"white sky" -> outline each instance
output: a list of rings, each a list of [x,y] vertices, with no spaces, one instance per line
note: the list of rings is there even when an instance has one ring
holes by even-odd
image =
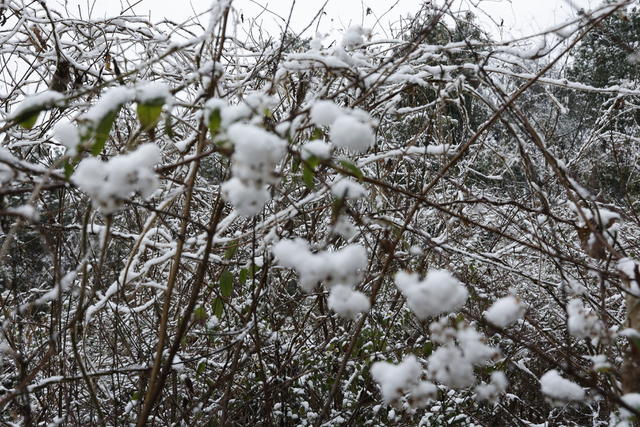
[[[481,22],[498,38],[508,39],[530,34],[564,21],[575,15],[575,8],[583,8],[588,10],[600,4],[601,0],[455,0],[456,8],[468,9],[477,6],[476,13]],[[383,17],[374,29],[379,36],[384,36],[384,30],[388,30],[389,22],[396,22],[400,16],[406,16],[418,10],[421,0],[329,0],[320,27],[320,32],[328,32],[345,29],[354,24],[360,24],[371,29],[380,17],[397,1],[395,7]],[[208,9],[212,5],[212,0],[111,0],[101,0],[94,4],[94,17],[111,16],[116,15],[129,4],[136,4],[132,9],[139,15],[150,15],[153,22],[166,17],[174,21],[182,21]],[[269,31],[277,32],[278,28],[288,16],[289,10],[294,0],[233,0],[232,4],[238,12],[243,14],[245,20],[257,17]],[[302,30],[313,18],[325,0],[296,0],[292,20],[292,28]],[[56,0],[70,5],[69,9],[77,11],[76,2],[84,12],[87,8],[87,0]],[[368,16],[363,16],[368,7],[374,12]],[[491,22],[498,23],[503,22],[502,31]],[[200,21],[206,26],[207,17],[203,16]],[[308,36],[314,36],[315,26]],[[263,10],[263,6],[268,8],[272,13]]]

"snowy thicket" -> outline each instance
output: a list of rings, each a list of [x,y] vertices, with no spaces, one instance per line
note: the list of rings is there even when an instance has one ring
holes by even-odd
[[[637,199],[640,195],[640,110],[635,32],[640,18],[631,1],[613,1],[533,36],[495,42],[474,17],[484,2],[424,2],[415,14],[384,26],[383,10],[365,10],[360,24],[325,34],[321,12],[303,33],[286,26],[277,35],[231,0],[215,0],[205,14],[185,22],[151,21],[134,2],[116,16],[95,16],[66,2],[0,2],[0,390],[0,422],[10,425],[423,425],[631,425],[640,418],[640,224]],[[618,68],[610,66],[608,46],[624,54]]]

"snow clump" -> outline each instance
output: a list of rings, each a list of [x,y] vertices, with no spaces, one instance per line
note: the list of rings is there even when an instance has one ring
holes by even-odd
[[[373,131],[370,125],[361,121],[354,117],[345,115],[337,118],[332,124],[329,132],[330,138],[335,146],[348,149],[356,153],[364,153],[375,143],[375,137]]]
[[[367,265],[367,254],[365,248],[359,245],[348,245],[335,251],[323,251],[316,253],[312,253],[307,242],[301,239],[282,240],[273,247],[272,252],[278,258],[281,265],[295,269],[300,276],[300,286],[307,292],[311,292],[320,281],[329,287],[336,285],[352,285],[360,280],[361,272]]]
[[[349,319],[353,319],[360,313],[368,311],[370,307],[370,302],[366,295],[358,291],[354,290],[349,286],[337,284],[331,288],[328,300],[328,307],[342,317]]]
[[[376,362],[372,365],[370,371],[373,378],[379,385],[384,402],[389,403],[397,401],[404,395],[408,393],[412,402],[417,406],[421,406],[430,399],[435,397],[437,393],[437,389],[435,385],[427,381],[420,381],[422,374],[422,367],[414,355],[407,355],[401,363],[395,365],[384,361]]]
[[[302,160],[307,160],[312,157],[315,157],[319,159],[325,160],[331,158],[331,146],[327,143],[320,140],[312,140],[303,145],[300,152]]]
[[[542,393],[546,395],[554,403],[563,404],[569,401],[579,401],[585,399],[585,392],[580,386],[573,382],[562,377],[557,370],[550,370],[543,375],[540,379]]]
[[[353,199],[358,199],[367,196],[368,192],[362,185],[348,178],[337,178],[331,185],[331,190],[334,196],[338,198]]]
[[[483,401],[496,402],[501,394],[505,394],[508,384],[507,378],[504,373],[500,371],[494,371],[491,375],[489,383],[484,383],[477,386],[475,390],[476,392],[476,400]]]
[[[96,206],[106,214],[115,213],[122,205],[123,201],[130,197],[134,193],[138,193],[144,198],[148,197],[158,188],[158,180],[152,167],[161,160],[161,150],[154,144],[143,144],[135,151],[131,153],[117,156],[105,162],[93,157],[82,160],[71,177],[71,181],[81,190],[89,195]]]
[[[228,128],[227,135],[234,146],[231,169],[234,177],[222,184],[222,189],[225,199],[230,202],[241,215],[248,216],[256,215],[271,198],[266,186],[270,184],[276,184],[278,180],[274,170],[283,155],[286,143],[278,137],[254,125],[235,123]]]
[[[169,102],[172,98],[169,86],[159,82],[147,82],[139,84],[136,88],[136,98],[139,103],[146,104],[162,103]]]
[[[310,110],[310,119],[315,125],[321,127],[330,126],[337,118],[345,113],[343,109],[332,101],[324,100],[317,100],[312,106]]]
[[[485,365],[499,354],[498,350],[484,343],[484,336],[469,325],[459,325],[455,328],[446,326],[450,319],[446,317],[435,322],[430,326],[431,336],[434,342],[441,344],[431,355],[428,360],[428,369],[429,377],[452,388],[464,388],[472,386],[476,380],[474,374],[474,366]]]
[[[507,296],[496,301],[484,314],[486,319],[493,324],[502,328],[506,327],[521,317],[525,313],[526,308],[519,299],[513,296]]]
[[[635,409],[640,411],[640,393],[629,393],[622,396],[621,399],[623,402]],[[632,412],[625,408],[620,408],[621,415],[623,419],[630,421],[634,421],[636,417]]]
[[[573,299],[568,303],[567,308],[568,317],[567,324],[569,332],[571,335],[577,338],[588,338],[597,339],[602,331],[602,324],[594,313],[589,309],[585,307],[581,301],[577,299]]]
[[[418,274],[399,271],[395,276],[395,284],[405,297],[407,301],[408,306],[415,314],[421,320],[447,312],[455,311],[464,305],[468,296],[468,292],[456,278],[449,272],[445,270],[430,270],[424,280],[420,280]]]
[[[309,113],[311,122],[317,126],[322,127],[329,127],[329,136],[335,147],[344,148],[356,153],[365,153],[375,142],[375,136],[373,131],[369,114],[361,110],[350,110],[343,108],[328,100],[318,100],[312,105]]]
[[[67,153],[71,156],[75,156],[78,152],[78,146],[80,145],[81,141],[79,133],[77,127],[73,125],[70,121],[63,119],[55,125],[53,131],[55,139],[56,139],[66,147]]]

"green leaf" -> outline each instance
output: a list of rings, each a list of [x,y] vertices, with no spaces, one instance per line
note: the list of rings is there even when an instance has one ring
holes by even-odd
[[[214,300],[213,305],[213,313],[218,319],[222,316],[224,309],[224,304],[221,298],[217,296]]]
[[[354,164],[350,162],[342,160],[340,163],[343,167],[353,174],[354,176],[358,178],[358,180],[363,180],[364,176],[361,170]]]
[[[206,320],[208,316],[207,315],[205,308],[201,306],[200,306],[195,309],[193,314],[195,322],[196,321],[201,322]]]
[[[141,393],[139,391],[135,391],[132,395],[131,399],[132,401],[136,401],[141,399]]]
[[[431,355],[431,354],[433,350],[433,343],[430,341],[428,341],[424,344],[423,349],[423,353],[424,351],[423,357],[427,357],[427,356]]]
[[[308,188],[313,189],[314,187],[314,171],[307,164],[303,164],[303,181]]]
[[[311,136],[311,140],[320,139],[324,138],[323,137],[323,131],[319,128],[314,128],[314,129]]]
[[[207,365],[205,361],[202,361],[198,364],[197,369],[197,374],[201,374],[205,372],[206,368]]]
[[[231,259],[235,254],[237,252],[238,246],[237,242],[232,242],[225,252],[224,256],[226,260],[227,259]]]
[[[35,125],[39,116],[40,110],[35,111],[28,111],[16,118],[16,120],[20,126],[27,130],[32,129]]]
[[[208,121],[208,127],[210,131],[212,136],[216,136],[219,131],[221,124],[221,114],[220,109],[215,108],[211,113],[210,113]]]
[[[228,297],[232,295],[233,289],[233,277],[231,273],[226,269],[220,276],[220,281],[221,293],[224,297]]]
[[[292,157],[292,170],[291,168],[292,173],[296,173],[298,171],[300,164],[301,164],[299,159],[295,157]]]
[[[314,171],[319,164],[320,164],[321,160],[317,157],[312,155],[307,159],[304,161],[309,165],[310,169],[311,167]]]
[[[248,276],[248,270],[244,268],[240,270],[239,277],[239,282],[241,285],[245,284]]]
[[[170,139],[175,137],[175,133],[173,130],[173,124],[171,120],[170,114],[166,114],[165,116],[164,125],[165,131],[167,135]]]
[[[148,130],[154,128],[158,122],[161,114],[162,108],[162,104],[143,104],[139,103],[136,108],[138,119],[142,125],[143,129]]]
[[[73,173],[75,168],[73,164],[68,161],[64,163],[64,175],[66,179],[70,179],[70,178]]]
[[[98,123],[95,129],[94,138],[94,143],[91,148],[91,154],[95,156],[99,155],[102,152],[111,130],[111,128],[120,109],[120,106],[118,108],[107,113]]]

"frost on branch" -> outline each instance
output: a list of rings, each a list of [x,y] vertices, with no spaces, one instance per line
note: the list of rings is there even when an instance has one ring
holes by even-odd
[[[540,379],[542,393],[550,399],[552,403],[560,405],[572,401],[581,401],[586,397],[583,388],[573,382],[562,377],[557,370],[550,370],[543,375]]]
[[[457,279],[449,272],[445,270],[431,270],[422,281],[416,273],[409,273],[402,271],[398,272],[395,277],[395,284],[406,298],[408,306],[415,314],[421,320],[444,313],[454,311],[462,307],[465,303],[468,295],[467,291]]]
[[[427,381],[421,381],[422,373],[422,367],[414,355],[407,355],[402,362],[396,365],[383,361],[374,363],[371,367],[371,374],[373,378],[379,385],[384,403],[397,403],[403,396],[407,395],[412,406],[419,407],[427,403],[429,399],[434,398],[437,394],[437,387],[433,384]]]
[[[81,190],[89,195],[98,208],[107,214],[117,211],[125,200],[135,193],[139,194],[144,198],[148,197],[156,190],[158,183],[153,167],[161,159],[161,150],[153,144],[146,144],[141,146],[135,152],[115,157],[106,162],[101,161],[93,157],[82,160],[71,177],[72,182]]]
[[[506,327],[521,317],[525,313],[526,308],[522,302],[517,298],[513,296],[507,296],[496,301],[485,313],[485,318],[495,325],[503,328]]]
[[[322,282],[329,287],[336,285],[352,285],[360,280],[361,272],[367,265],[367,254],[365,248],[359,245],[349,245],[335,251],[323,251],[316,253],[312,253],[307,242],[301,239],[282,240],[273,247],[273,253],[282,265],[296,270],[299,274],[301,287],[307,292],[311,292],[318,283]]]
[[[267,189],[267,185],[277,183],[278,179],[274,170],[282,156],[286,145],[284,141],[272,134],[254,125],[237,123],[230,126],[227,132],[227,136],[234,146],[231,169],[234,177],[222,184],[222,188],[225,199],[230,202],[239,213],[246,216],[253,216],[260,212],[264,206],[270,199],[270,195]]]

